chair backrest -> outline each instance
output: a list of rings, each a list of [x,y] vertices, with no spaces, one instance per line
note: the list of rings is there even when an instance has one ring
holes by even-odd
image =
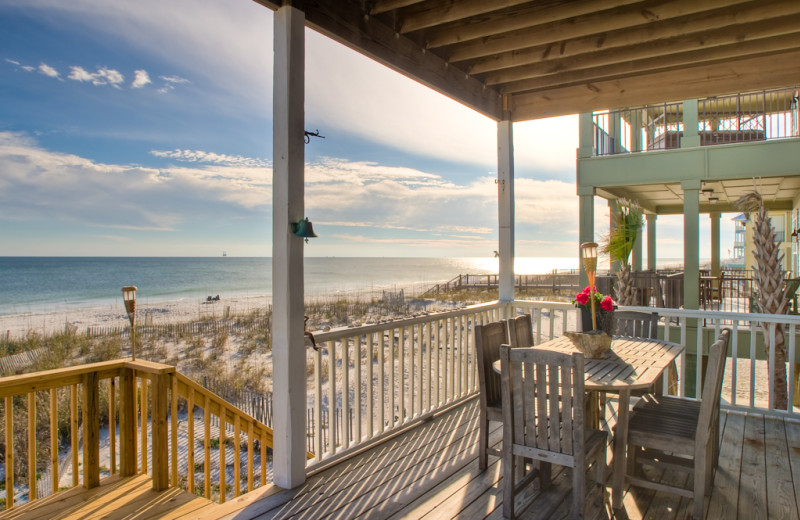
[[[658,314],[654,312],[652,313],[633,311],[614,311],[614,318],[615,322],[614,329],[614,335],[618,336],[653,339],[657,339],[658,329]]]
[[[500,376],[493,367],[493,363],[500,359],[499,349],[502,344],[508,343],[507,329],[505,322],[494,322],[483,325],[476,325],[475,330],[475,347],[476,345],[481,407],[485,407],[489,404],[499,404],[501,400],[501,380]]]
[[[530,314],[525,314],[506,320],[505,319],[508,329],[509,344],[513,347],[529,347],[534,345],[534,342],[532,330],[532,319]]]
[[[705,374],[705,383],[702,393],[702,398],[695,439],[698,447],[703,447],[714,429],[715,418],[719,413],[720,400],[730,334],[730,329],[724,329],[709,350],[708,363]]]
[[[508,345],[503,345],[500,350],[502,381],[504,439],[511,439],[510,445],[514,454],[564,465],[581,465],[584,454],[584,356],[580,353],[571,354],[536,348],[512,348]]]

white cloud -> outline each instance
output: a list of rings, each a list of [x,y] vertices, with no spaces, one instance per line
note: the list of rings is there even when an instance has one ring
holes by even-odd
[[[35,67],[27,65],[21,67],[26,71],[28,72],[32,72],[36,70]]]
[[[72,66],[68,79],[81,82],[89,82],[97,86],[110,85],[116,88],[120,88],[120,86],[124,81],[124,75],[115,69],[110,69],[106,67],[99,67],[95,73],[91,73],[79,66]]]
[[[38,68],[41,73],[49,77],[56,78],[60,77],[58,71],[54,68],[44,63],[40,63]]]
[[[93,75],[81,67],[79,66],[72,66],[70,69],[70,74],[68,75],[68,79],[81,82],[89,82],[93,80]]]
[[[5,61],[14,65],[19,66],[22,64],[18,61],[12,59],[6,58]]]
[[[135,77],[131,85],[132,88],[141,88],[146,85],[152,83],[146,70],[135,70],[134,73]]]
[[[224,165],[233,165],[257,167],[271,167],[271,162],[263,159],[214,153],[197,150],[184,150],[176,149],[171,151],[151,150],[151,155],[158,157],[175,159],[180,161],[206,163]]]

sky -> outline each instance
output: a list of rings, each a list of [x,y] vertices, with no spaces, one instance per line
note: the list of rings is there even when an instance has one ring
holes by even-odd
[[[0,4],[0,256],[220,256],[271,256],[272,116],[272,12],[250,0],[69,0],[3,0]],[[496,126],[495,122],[307,28],[305,127],[326,137],[306,144],[305,208],[318,236],[306,245],[305,256],[490,256],[497,249]],[[514,124],[516,256],[575,257],[578,238],[578,198],[575,193],[575,150],[578,145],[578,117],[572,116]],[[658,256],[682,258],[682,216],[658,219]],[[602,198],[595,202],[597,239],[607,230],[608,210]],[[733,239],[732,227],[723,215],[722,255]],[[711,226],[701,219],[701,237]]]

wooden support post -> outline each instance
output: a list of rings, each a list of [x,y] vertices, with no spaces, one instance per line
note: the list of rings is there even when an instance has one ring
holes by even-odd
[[[274,483],[280,487],[293,488],[305,483],[306,447],[306,415],[305,341],[303,325],[304,303],[303,252],[303,239],[292,234],[292,224],[301,221],[304,216],[304,167],[305,15],[301,10],[287,5],[278,9],[274,16],[273,158],[273,253],[272,268],[273,302],[274,424]]]
[[[77,383],[70,386],[70,432],[72,463],[72,473],[73,487],[79,486],[79,471],[78,418],[78,392]]]
[[[505,119],[498,122],[498,206],[499,238],[499,300],[503,302],[514,301],[514,258],[515,254],[514,241],[514,161],[513,138],[513,120]],[[504,99],[504,105],[510,102]]]
[[[54,495],[58,491],[59,473],[59,455],[58,422],[58,411],[57,388],[50,388],[50,451],[51,473],[51,490]]]
[[[134,405],[135,398],[134,381],[134,373],[132,369],[125,368],[120,371],[119,383],[120,393],[119,413],[120,475],[124,477],[135,475],[137,468],[135,445],[136,441],[136,419]]]
[[[117,473],[116,466],[117,464],[116,457],[116,385],[115,378],[110,378],[108,386],[109,425],[109,438],[110,474],[113,475]]]
[[[82,412],[83,434],[83,443],[84,487],[90,489],[99,486],[99,404],[99,376],[97,372],[91,372],[84,375],[83,380],[83,408]]]
[[[7,395],[4,400],[5,412],[5,451],[4,455],[5,477],[6,501],[5,505],[6,509],[12,508],[14,504],[14,437],[13,433],[14,429],[13,424],[13,397]]]
[[[37,477],[36,462],[36,454],[37,450],[36,445],[36,397],[35,392],[29,392],[28,397],[28,476],[29,498],[30,502],[36,500],[37,496],[36,475]]]
[[[167,417],[168,407],[167,403],[170,374],[159,374],[152,377],[151,408],[152,434],[152,487],[154,491],[161,491],[169,487],[168,427],[168,421]]]

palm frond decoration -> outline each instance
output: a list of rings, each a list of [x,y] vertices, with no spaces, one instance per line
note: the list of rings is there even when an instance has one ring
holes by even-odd
[[[635,242],[637,235],[643,224],[643,209],[639,206],[637,202],[624,199],[618,199],[616,203],[617,209],[614,216],[614,225],[603,241],[601,248],[601,252],[609,254],[612,261],[619,262],[623,264],[627,264]]]
[[[617,301],[622,305],[630,305],[635,304],[635,286],[628,263],[637,235],[643,224],[643,209],[636,202],[625,199],[617,199],[612,228],[602,241],[601,252],[609,254],[612,262],[619,262],[621,267],[618,273],[618,284]]]

